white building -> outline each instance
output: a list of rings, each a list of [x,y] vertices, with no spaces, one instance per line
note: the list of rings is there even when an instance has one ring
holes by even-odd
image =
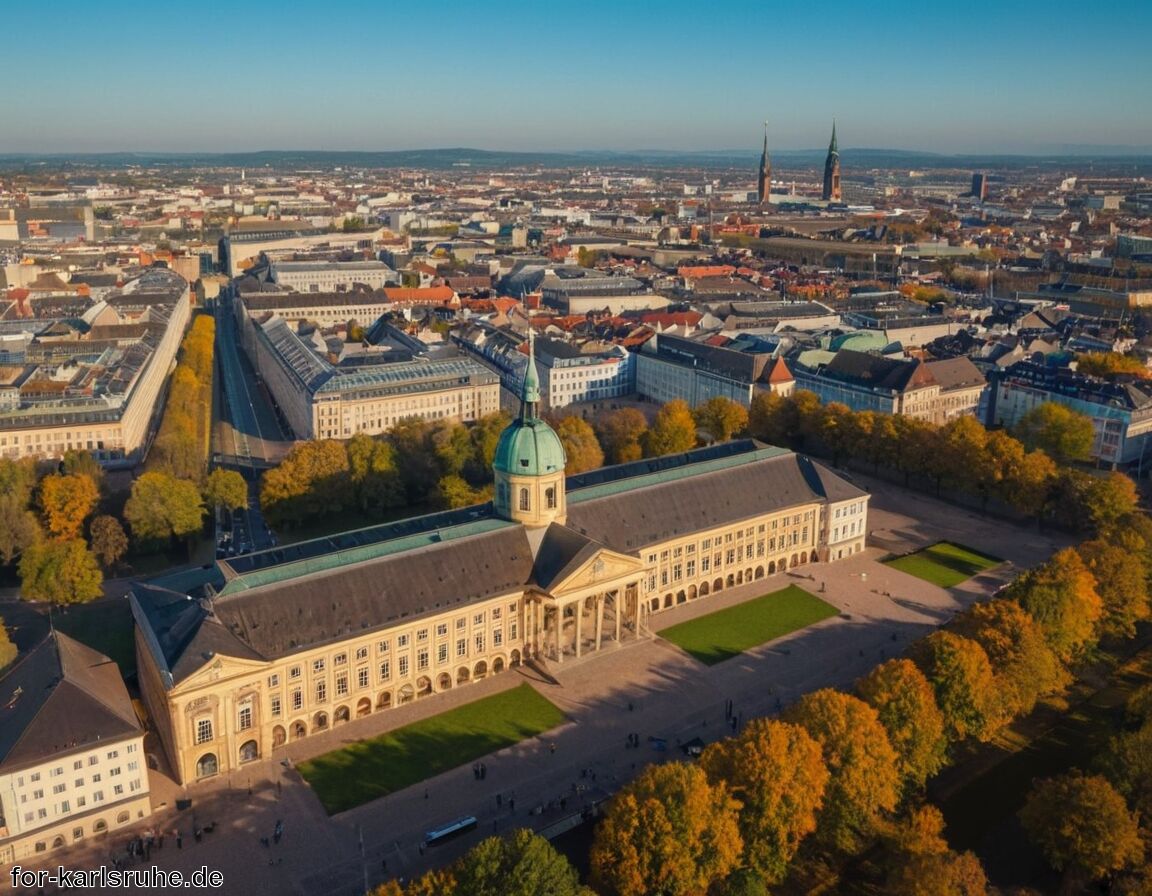
[[[363,284],[374,290],[401,283],[399,275],[382,261],[359,261],[347,262],[325,261],[277,261],[272,264],[271,275],[273,280],[282,287],[305,293],[332,292],[349,288],[354,284]]]
[[[24,657],[0,681],[0,864],[7,864],[84,842],[107,832],[135,824],[151,814],[149,780],[143,744],[144,732],[114,661],[55,631]]]

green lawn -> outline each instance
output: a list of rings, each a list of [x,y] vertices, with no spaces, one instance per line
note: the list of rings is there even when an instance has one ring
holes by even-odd
[[[527,684],[521,684],[517,688],[487,697],[374,738],[362,741],[299,764],[298,770],[315,791],[329,814],[335,814],[388,794],[555,727],[566,719],[561,711]]]
[[[730,608],[661,630],[658,635],[677,645],[705,664],[712,665],[734,657],[749,649],[838,614],[835,607],[796,586],[788,587]]]
[[[951,588],[979,573],[998,565],[1003,560],[948,542],[940,542],[909,555],[886,561],[886,565],[945,588]]]

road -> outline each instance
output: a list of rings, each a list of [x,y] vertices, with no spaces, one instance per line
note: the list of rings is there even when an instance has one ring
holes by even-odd
[[[240,347],[240,332],[234,316],[233,304],[227,293],[222,293],[217,305],[216,322],[217,393],[215,402],[217,419],[213,427],[213,458],[217,465],[237,470],[245,477],[249,487],[248,507],[234,513],[217,534],[218,547],[226,531],[229,545],[221,554],[250,552],[274,546],[275,540],[260,511],[258,498],[260,473],[285,454],[290,441],[285,435],[258,376]]]

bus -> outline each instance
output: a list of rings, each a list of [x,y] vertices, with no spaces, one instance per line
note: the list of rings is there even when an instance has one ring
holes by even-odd
[[[464,816],[444,825],[426,832],[425,839],[425,845],[432,846],[446,842],[477,828],[477,819],[473,816]]]

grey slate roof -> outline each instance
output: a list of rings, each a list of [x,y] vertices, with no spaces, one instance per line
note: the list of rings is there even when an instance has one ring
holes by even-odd
[[[561,581],[577,569],[604,547],[569,527],[553,523],[548,528],[538,549],[532,573],[532,581],[542,589],[547,590],[555,583]]]
[[[634,553],[651,544],[729,524],[774,510],[827,498],[838,502],[867,494],[806,457],[794,454],[783,454],[744,465],[652,485],[570,505],[566,525],[620,553]]]
[[[117,740],[143,733],[137,719],[117,665],[107,657],[54,630],[0,680],[0,770],[7,771],[44,761],[54,756],[89,750],[96,742]]]

